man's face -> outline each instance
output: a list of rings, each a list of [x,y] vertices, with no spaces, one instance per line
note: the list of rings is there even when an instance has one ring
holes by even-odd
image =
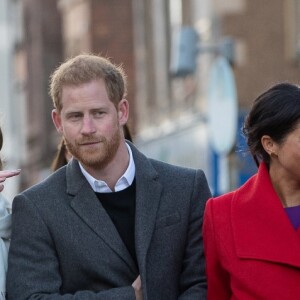
[[[118,105],[117,109],[108,96],[103,79],[99,79],[76,86],[64,86],[62,92],[62,109],[59,114],[55,109],[52,114],[53,120],[58,131],[62,133],[68,150],[76,158],[84,165],[89,168],[98,169],[105,168],[113,159],[116,155],[118,151],[121,139],[122,126],[126,123],[128,116],[128,102],[123,98]]]

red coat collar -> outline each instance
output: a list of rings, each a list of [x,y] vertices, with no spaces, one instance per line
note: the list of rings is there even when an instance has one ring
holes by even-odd
[[[251,258],[271,261],[289,264],[295,266],[300,267],[300,231],[295,231],[283,208],[279,198],[276,193],[272,185],[267,168],[265,164],[261,164],[259,168],[258,173],[251,178],[239,189],[234,193],[232,201],[232,223],[233,233],[237,254],[240,258]]]

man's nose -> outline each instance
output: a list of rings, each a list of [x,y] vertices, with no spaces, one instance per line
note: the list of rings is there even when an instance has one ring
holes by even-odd
[[[81,131],[82,134],[90,134],[95,132],[96,130],[96,129],[93,119],[89,116],[87,116],[83,118],[83,121]]]

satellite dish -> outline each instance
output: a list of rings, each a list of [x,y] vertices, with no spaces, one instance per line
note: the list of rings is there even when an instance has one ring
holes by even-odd
[[[208,82],[207,101],[208,99],[208,109],[207,113],[208,117],[209,137],[212,147],[217,154],[225,155],[229,153],[234,145],[235,144],[238,120],[238,108],[236,88],[234,76],[232,69],[227,59],[221,56],[216,58],[211,67]]]

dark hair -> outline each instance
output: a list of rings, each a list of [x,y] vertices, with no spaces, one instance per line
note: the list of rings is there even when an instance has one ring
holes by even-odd
[[[0,151],[1,151],[3,144],[3,136],[1,128],[0,129]],[[0,156],[0,170],[2,170],[3,166],[3,164]]]
[[[285,139],[287,135],[295,129],[299,123],[300,119],[300,87],[289,83],[282,83],[274,86],[269,89],[256,98],[252,107],[245,121],[243,128],[243,132],[246,138],[249,149],[257,165],[262,161],[269,164],[270,160],[270,156],[264,149],[261,143],[261,139],[263,135],[268,135],[278,144],[282,143]]]
[[[61,139],[60,143],[59,143],[57,151],[55,156],[52,162],[51,167],[52,171],[56,171],[57,170],[61,167],[67,164],[68,162],[66,156],[67,150],[63,139]]]
[[[125,139],[131,141],[129,142],[133,142],[133,139],[129,128],[127,124],[126,123],[123,127],[124,135]]]

